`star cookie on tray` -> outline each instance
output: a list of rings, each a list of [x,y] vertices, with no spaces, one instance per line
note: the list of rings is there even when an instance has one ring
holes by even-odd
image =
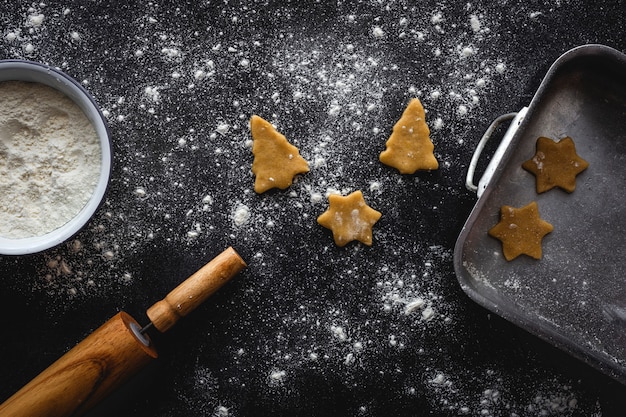
[[[502,243],[503,253],[506,260],[510,261],[523,254],[539,260],[542,256],[542,238],[553,230],[553,226],[540,218],[537,203],[534,201],[523,207],[517,208],[505,205],[501,207],[500,217],[500,221],[488,231],[489,235],[500,240]]]
[[[589,164],[577,154],[573,140],[569,137],[566,137],[557,142],[549,138],[543,137],[539,137],[536,143],[536,152],[532,159],[523,162],[522,167],[536,176],[536,189],[537,193],[542,193],[556,187],[558,187],[570,193],[574,191],[576,186],[576,176],[587,168]]]
[[[319,216],[317,220],[319,224],[326,228],[331,229],[336,244],[341,247],[354,240],[358,240],[368,246],[372,246],[372,226],[381,218],[381,213],[373,209],[367,205],[360,190],[358,190],[346,196],[332,194],[328,197],[329,201],[329,209]]]

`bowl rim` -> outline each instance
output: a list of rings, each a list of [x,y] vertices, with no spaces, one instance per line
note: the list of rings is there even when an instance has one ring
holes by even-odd
[[[53,88],[70,98],[83,112],[94,128],[98,137],[101,151],[100,163],[100,172],[97,184],[91,196],[83,208],[71,219],[63,225],[43,235],[37,236],[13,239],[0,236],[0,255],[22,255],[40,252],[58,245],[68,240],[81,230],[89,221],[101,205],[107,192],[112,171],[112,148],[109,129],[104,116],[92,95],[76,80],[59,69],[46,64],[33,61],[16,59],[0,60],[0,81],[18,81],[37,82]]]

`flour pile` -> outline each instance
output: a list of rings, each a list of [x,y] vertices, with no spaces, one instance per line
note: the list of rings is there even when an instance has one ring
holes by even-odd
[[[99,178],[101,152],[98,137],[93,127],[79,107],[63,94],[52,88],[42,84],[17,81],[0,82],[0,197],[0,236],[11,239],[41,236],[62,226],[79,213],[91,196]]]

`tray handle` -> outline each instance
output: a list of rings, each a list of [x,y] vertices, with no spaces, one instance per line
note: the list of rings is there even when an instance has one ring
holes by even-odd
[[[502,157],[524,117],[527,111],[528,107],[524,107],[519,111],[501,115],[494,120],[485,132],[477,145],[470,162],[466,177],[466,188],[470,191],[477,193],[478,199],[482,195],[493,175]],[[481,177],[477,186],[474,182],[475,171],[482,152],[485,146],[493,133],[500,125],[508,120],[512,120],[497,149],[491,159],[484,173]]]

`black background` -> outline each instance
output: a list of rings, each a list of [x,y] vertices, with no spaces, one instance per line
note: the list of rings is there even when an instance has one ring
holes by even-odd
[[[450,254],[476,197],[464,189],[464,177],[474,146],[493,118],[528,104],[552,62],[568,49],[587,43],[601,43],[626,51],[623,2],[558,1],[548,2],[519,1],[321,2],[1,2],[0,15],[1,34],[19,33],[17,40],[0,40],[0,59],[23,58],[59,67],[83,84],[105,111],[112,139],[115,163],[105,203],[77,238],[84,247],[76,253],[69,244],[32,256],[0,257],[0,399],[5,399],[120,309],[146,323],[145,309],[228,245],[234,246],[250,266],[199,309],[165,335],[153,335],[161,357],[92,414],[96,415],[171,416],[210,415],[623,415],[625,387],[474,304],[458,287]],[[254,194],[247,118],[256,113],[276,124],[307,160],[320,153],[326,160],[285,191]],[[441,170],[404,177],[377,162],[377,156],[408,100],[417,94],[423,101]],[[327,205],[308,198],[311,189],[323,194],[327,188],[363,190],[367,203],[384,214],[375,228],[372,248],[356,244],[337,249],[329,232],[314,222]],[[404,314],[401,301],[385,300],[387,281],[398,295],[419,294],[435,309],[434,320],[422,321],[420,312]],[[231,216],[238,203],[248,206],[252,218],[242,226],[235,225]],[[58,256],[73,269],[64,275],[47,265]],[[41,12],[45,17],[41,26],[31,26],[28,17]],[[482,31],[474,32],[469,24],[473,13],[479,17]],[[334,325],[346,329],[347,341],[333,337]],[[214,133],[218,122],[231,126],[226,136]],[[157,101],[144,92],[149,86],[159,88]],[[203,225],[197,238],[187,236],[197,223]],[[342,107],[338,115],[328,114],[332,102]],[[269,376],[278,369],[286,373],[278,382]],[[196,80],[194,70],[216,73]],[[465,57],[459,47],[470,46],[475,54]],[[385,32],[382,38],[372,35],[375,25]],[[478,78],[486,80],[485,87],[471,87]],[[444,122],[440,130],[432,127],[437,116]],[[476,89],[479,102],[470,102],[471,89]],[[362,110],[374,102],[374,109],[356,113],[349,106]],[[133,193],[139,187],[146,189],[145,198]],[[174,48],[180,53],[170,57],[164,48]],[[460,104],[468,106],[468,114],[457,112]],[[494,69],[499,62],[506,65],[502,74]],[[439,100],[431,97],[433,89],[442,92]],[[330,136],[326,150],[318,148]]]

